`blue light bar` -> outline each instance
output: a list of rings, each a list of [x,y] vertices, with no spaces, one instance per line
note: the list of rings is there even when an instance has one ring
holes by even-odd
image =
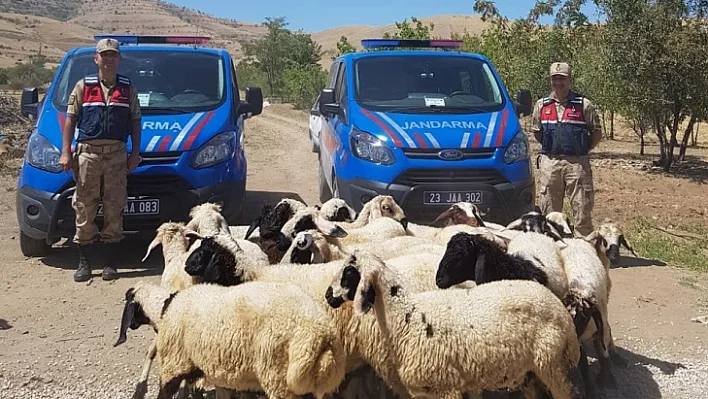
[[[364,39],[360,41],[363,48],[394,47],[426,48],[439,48],[458,49],[462,47],[463,41],[459,40],[441,39],[430,39],[432,40],[424,39]]]
[[[121,35],[109,34],[99,34],[94,36],[94,40],[98,41],[103,39],[110,38],[117,40],[121,44],[195,44],[206,44],[210,39],[210,37],[202,36],[177,35],[173,36],[149,35],[135,35],[125,34]]]

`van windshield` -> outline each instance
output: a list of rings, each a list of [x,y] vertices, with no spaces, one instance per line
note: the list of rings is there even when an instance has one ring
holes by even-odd
[[[413,113],[428,112],[457,113],[483,113],[497,111],[503,108],[505,102],[500,85],[493,74],[489,65],[484,61],[468,57],[439,55],[435,56],[425,55],[387,55],[366,57],[356,60],[354,77],[355,97],[358,103],[365,107],[381,111],[408,112]]]
[[[224,66],[222,58],[212,54],[162,51],[134,50],[122,52],[118,73],[128,76],[138,92],[142,114],[170,114],[200,112],[216,108],[223,103],[226,95]],[[94,53],[82,53],[71,57],[62,71],[52,97],[52,102],[57,109],[64,112],[71,92],[77,81],[87,75],[97,73],[97,66],[94,61]]]

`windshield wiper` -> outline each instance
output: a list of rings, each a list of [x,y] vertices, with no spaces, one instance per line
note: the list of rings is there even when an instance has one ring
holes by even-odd
[[[156,113],[167,114],[180,114],[191,113],[195,111],[186,110],[181,108],[171,107],[146,107],[141,109],[141,113],[146,114]]]

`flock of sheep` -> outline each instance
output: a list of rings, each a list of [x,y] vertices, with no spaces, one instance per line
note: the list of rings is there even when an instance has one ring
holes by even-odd
[[[144,261],[156,247],[161,245],[165,264],[160,286],[140,280],[126,292],[118,345],[125,342],[127,331],[147,324],[155,331],[133,398],[145,398],[150,367],[156,356],[159,362],[159,399],[214,389],[217,399],[267,396],[271,398],[432,398],[455,399],[479,397],[484,393],[505,391],[520,397],[581,398],[596,395],[582,343],[592,342],[601,366],[596,384],[602,389],[616,385],[610,366],[627,364],[614,347],[607,309],[611,287],[608,270],[617,261],[620,244],[631,250],[618,225],[607,222],[586,237],[577,234],[563,213],[532,211],[506,226],[485,222],[473,203],[454,204],[429,226],[411,223],[393,197],[381,195],[368,202],[359,214],[338,198],[313,207],[289,198],[263,208],[259,217],[249,226],[228,226],[218,205],[208,203],[192,208],[188,223],[164,222],[146,251]]]

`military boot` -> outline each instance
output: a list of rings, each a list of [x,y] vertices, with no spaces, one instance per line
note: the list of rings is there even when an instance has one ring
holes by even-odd
[[[75,282],[84,282],[90,280],[92,275],[91,272],[91,265],[88,256],[88,252],[90,252],[91,246],[94,244],[80,245],[77,244],[79,259],[78,269],[75,272],[73,277]]]
[[[116,268],[116,258],[118,255],[118,243],[102,243],[102,248],[104,263],[104,267],[102,275],[102,279],[106,281],[114,280],[118,278],[118,274]]]

